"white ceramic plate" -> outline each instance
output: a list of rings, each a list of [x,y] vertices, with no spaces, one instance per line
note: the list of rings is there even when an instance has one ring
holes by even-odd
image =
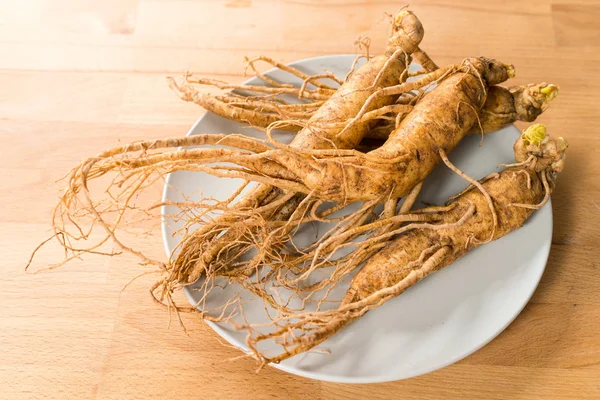
[[[534,292],[543,273],[551,244],[552,213],[550,203],[531,217],[521,229],[499,240],[479,247],[452,265],[432,275],[397,298],[370,312],[319,346],[330,351],[330,355],[315,352],[303,354],[287,360],[275,367],[294,374],[326,381],[356,383],[382,382],[403,379],[433,371],[453,363],[475,352],[503,331],[522,310]],[[478,136],[466,137],[450,155],[451,160],[471,177],[479,178],[498,170],[498,164],[514,162],[512,145],[520,133],[513,125],[485,137],[482,148]],[[203,173],[177,172],[168,177],[163,198],[176,201],[182,199],[181,193],[198,199],[199,193],[221,199],[227,198],[242,181],[234,179],[218,179]],[[438,205],[467,186],[466,182],[441,164],[427,180],[416,207],[423,207],[421,201]],[[354,58],[351,54],[301,60],[291,64],[310,74],[322,73],[325,67],[343,79]],[[264,137],[260,132],[207,112],[187,134],[240,132],[257,137]],[[227,325],[208,323],[232,345],[245,349],[245,332],[236,332]],[[163,224],[163,234],[166,251],[169,255],[181,238],[171,235],[178,223],[167,220]],[[261,302],[255,301],[244,308],[249,322],[263,321],[265,313]],[[286,74],[274,69],[270,75],[280,80],[299,83]],[[192,304],[196,304],[197,292],[187,287],[186,294]],[[175,211],[171,206],[162,210],[167,216]],[[292,135],[280,135],[279,140],[290,141]],[[305,230],[301,235],[315,235],[313,230]],[[259,79],[251,79],[248,83],[259,84]],[[227,296],[226,289],[215,296]]]

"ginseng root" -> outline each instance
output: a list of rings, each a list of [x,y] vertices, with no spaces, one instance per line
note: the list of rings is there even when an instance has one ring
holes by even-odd
[[[496,85],[489,87],[486,101],[479,114],[479,121],[471,130],[470,134],[485,134],[499,130],[517,121],[532,122],[548,108],[550,102],[558,95],[559,87],[553,84],[542,83],[517,86],[506,88]],[[394,121],[382,121],[377,127],[369,131],[365,138],[365,143],[375,148],[380,147],[396,127]]]
[[[411,224],[398,236],[391,240],[365,264],[352,281],[338,308],[334,310],[300,313],[280,313],[273,321],[274,332],[249,336],[247,343],[261,363],[276,363],[309,350],[322,342],[356,319],[394,298],[430,274],[452,263],[473,249],[490,240],[495,240],[521,227],[534,210],[541,208],[547,200],[564,165],[564,155],[568,144],[561,138],[547,140],[544,125],[533,125],[526,130],[514,145],[516,163],[478,185],[472,185],[459,196],[452,200],[453,208],[441,212],[436,208],[419,210],[423,213],[436,214],[440,219],[436,222]],[[284,351],[277,355],[266,355],[259,352],[255,346],[263,340],[275,340],[283,346]],[[489,198],[494,200],[490,210]],[[494,223],[494,212],[498,222]]]

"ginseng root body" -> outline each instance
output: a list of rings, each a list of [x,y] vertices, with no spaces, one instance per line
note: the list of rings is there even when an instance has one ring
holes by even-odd
[[[474,248],[491,240],[495,240],[521,227],[534,210],[512,205],[518,203],[535,205],[541,201],[544,195],[544,188],[540,177],[536,173],[527,175],[522,168],[509,168],[482,184],[493,200],[498,222],[494,230],[489,205],[484,195],[475,188],[462,195],[453,202],[453,209],[441,214],[440,224],[446,224],[449,228],[436,230],[412,230],[402,235],[373,256],[356,276],[343,304],[359,301],[380,290],[396,283],[408,276],[413,269],[405,267],[412,262],[421,259],[425,262],[436,254],[440,256],[435,267],[425,272],[428,274],[450,264]],[[464,217],[465,223],[455,224]],[[388,267],[381,268],[382,264]]]
[[[523,133],[514,146],[517,163],[511,165],[501,172],[484,178],[483,182],[476,182],[450,201],[448,208],[440,213],[437,207],[418,210],[422,214],[437,215],[437,222],[415,223],[403,227],[403,232],[369,260],[351,281],[350,286],[338,309],[290,316],[290,322],[288,326],[278,321],[278,331],[247,340],[253,350],[258,341],[281,337],[285,351],[277,356],[267,358],[255,352],[265,362],[277,362],[306,351],[323,341],[370,310],[397,296],[428,275],[451,264],[474,248],[503,236],[520,228],[534,211],[542,207],[548,200],[558,174],[563,168],[566,142],[563,138],[545,139],[545,127],[536,124]],[[304,330],[303,334],[296,334],[291,337],[285,333],[291,328]]]
[[[515,86],[506,88],[501,86],[495,85],[489,87],[486,101],[479,113],[479,120],[471,129],[470,133],[478,135],[490,133],[501,129],[517,121],[532,122],[546,110],[550,102],[555,99],[559,91],[559,87],[552,84],[540,83]],[[375,147],[380,147],[383,143],[374,140],[385,141],[396,127],[393,121],[383,121],[367,133],[365,142],[374,141],[371,145]]]

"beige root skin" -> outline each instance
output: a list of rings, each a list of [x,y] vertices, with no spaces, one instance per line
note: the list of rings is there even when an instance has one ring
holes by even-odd
[[[262,365],[270,362],[277,363],[298,354],[308,351],[369,311],[392,299],[430,274],[450,264],[472,249],[484,243],[492,232],[495,240],[519,228],[550,192],[558,173],[562,170],[566,143],[562,137],[540,142],[534,131],[539,128],[534,127],[524,133],[515,145],[516,158],[521,160],[518,166],[510,167],[501,172],[493,179],[487,179],[479,189],[473,187],[462,194],[453,201],[454,207],[446,211],[434,210],[442,219],[437,223],[438,229],[433,229],[418,225],[391,241],[373,256],[353,279],[347,292],[338,309],[326,311],[299,313],[282,313],[272,322],[276,329],[268,335],[249,336],[248,344]],[[263,340],[278,340],[284,350],[281,354],[265,356],[256,350],[256,345]],[[498,216],[497,224],[494,228],[493,217],[485,192],[494,200],[494,206]],[[302,331],[292,336],[288,334],[293,329]],[[553,183],[546,186],[545,181]]]
[[[498,84],[514,76],[514,66],[500,63],[495,60],[488,59],[483,57],[467,58],[459,65],[452,65],[438,69],[428,74],[413,82],[406,82],[399,85],[381,88],[370,96],[354,119],[346,126],[342,132],[349,129],[360,120],[363,115],[367,112],[372,103],[377,101],[379,97],[402,94],[441,80],[459,71],[464,71],[476,74],[481,82],[482,86]],[[479,103],[478,110],[484,105]],[[486,77],[484,82],[482,77]]]
[[[367,98],[356,116],[347,124],[340,134],[344,133],[347,130],[352,129],[373,106],[378,101],[383,97],[403,94],[412,91],[443,79],[456,70],[456,66],[448,66],[425,75],[421,77],[417,80],[412,82],[405,82],[398,85],[381,88]]]
[[[399,270],[397,273],[381,267],[383,261],[401,257],[395,265],[403,265],[416,256],[418,249],[427,248],[435,243],[450,243],[453,250],[452,255],[447,258],[445,265],[449,264],[470,250],[488,241],[489,235],[493,233],[493,241],[519,228],[531,214],[531,209],[515,206],[516,203],[527,204],[535,206],[550,193],[550,187],[543,184],[552,174],[558,173],[560,169],[554,170],[552,166],[558,161],[563,159],[564,151],[557,151],[553,149],[561,148],[562,138],[557,138],[543,145],[537,145],[536,149],[544,148],[538,162],[546,167],[537,166],[533,162],[517,167],[508,168],[500,173],[495,179],[489,179],[481,184],[481,189],[473,187],[452,202],[456,204],[452,210],[442,214],[442,224],[457,220],[473,204],[476,211],[465,224],[446,230],[431,232],[424,230],[416,230],[400,237],[370,260],[352,282],[351,291],[359,294],[361,299],[377,291],[389,281],[393,282],[401,280],[408,271]],[[497,222],[494,226],[494,213],[490,209],[489,198],[493,199]],[[516,143],[522,143],[521,139]]]

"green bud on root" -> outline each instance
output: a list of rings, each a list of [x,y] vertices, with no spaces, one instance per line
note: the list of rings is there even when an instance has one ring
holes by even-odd
[[[540,92],[546,96],[546,102],[550,102],[551,101],[558,95],[559,87],[555,85],[551,84],[549,84],[549,85],[545,87],[540,89]]]
[[[507,73],[509,78],[514,78],[515,76],[515,69],[513,65],[511,64],[505,64],[506,70],[507,68]]]
[[[525,141],[529,144],[537,145],[541,144],[546,137],[546,126],[543,124],[533,124],[523,131],[522,136]]]

